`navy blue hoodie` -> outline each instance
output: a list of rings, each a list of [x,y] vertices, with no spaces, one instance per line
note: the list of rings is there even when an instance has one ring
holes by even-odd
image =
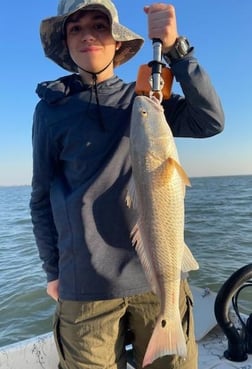
[[[128,181],[131,175],[131,167],[129,155],[129,134],[131,110],[135,94],[135,83],[125,83],[115,76],[97,85],[99,106],[91,87],[83,84],[79,75],[73,74],[51,82],[45,82],[38,85],[37,90],[40,100],[35,109],[33,129],[33,168],[32,191],[30,204],[35,237],[48,282],[59,278],[60,284],[59,297],[68,300],[100,300],[127,296],[148,291],[149,287],[138,258],[130,240],[130,233],[136,221],[135,211],[128,208],[125,201]],[[171,66],[176,79],[181,85],[184,96],[172,94],[171,98],[163,102],[167,119],[175,136],[200,138],[212,136],[222,131],[224,118],[220,101],[208,77],[195,58],[190,55]]]

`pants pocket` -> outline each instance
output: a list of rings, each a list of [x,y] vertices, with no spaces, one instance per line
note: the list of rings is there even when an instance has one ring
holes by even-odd
[[[59,305],[59,301],[58,303],[54,317],[53,324],[53,328],[54,338],[57,350],[60,360],[60,362],[65,361],[65,357],[63,347],[61,340],[60,331],[60,322]]]
[[[186,296],[186,311],[183,318],[182,322],[184,329],[185,334],[188,340],[192,336],[194,328],[193,323],[193,315],[192,310],[193,304],[191,299],[190,296]]]
[[[193,310],[193,297],[187,281],[184,281],[184,292],[183,305],[184,305],[182,309],[183,313],[182,318],[182,324],[185,335],[185,336],[187,340],[192,339],[194,340],[194,331]]]

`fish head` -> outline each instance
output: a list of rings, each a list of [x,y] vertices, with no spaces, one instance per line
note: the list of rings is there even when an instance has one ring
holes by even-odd
[[[159,156],[159,155],[167,157],[167,153],[165,148],[168,148],[169,142],[169,136],[171,136],[171,132],[168,124],[165,118],[163,108],[158,99],[153,96],[152,98],[145,96],[137,96],[134,101],[132,110],[131,123],[131,143],[133,146],[135,151],[139,151],[141,153],[148,152],[154,155]]]

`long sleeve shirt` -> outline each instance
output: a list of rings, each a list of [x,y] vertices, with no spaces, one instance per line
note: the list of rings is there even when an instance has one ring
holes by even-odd
[[[48,281],[59,279],[60,285],[59,295],[62,299],[73,300],[97,300],[114,298],[146,292],[149,287],[139,260],[131,241],[130,234],[137,220],[136,211],[126,206],[127,187],[131,176],[131,166],[129,154],[129,143],[130,121],[132,106],[135,95],[135,83],[126,83],[115,76],[97,85],[99,106],[91,87],[83,84],[79,75],[73,74],[51,82],[45,82],[38,85],[37,90],[40,100],[35,109],[33,128],[33,174],[30,206],[36,241]],[[224,116],[220,101],[207,75],[192,55],[188,56],[171,66],[176,80],[180,83],[184,96],[172,94],[169,100],[163,100],[165,114],[174,136],[202,138],[212,136],[222,131],[224,122]]]

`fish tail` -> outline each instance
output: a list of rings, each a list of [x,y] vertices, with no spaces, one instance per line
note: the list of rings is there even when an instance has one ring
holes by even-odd
[[[160,357],[167,355],[177,355],[182,357],[186,357],[187,351],[186,343],[185,338],[180,319],[180,315],[178,314],[177,318],[172,320],[168,320],[163,316],[159,317],[156,324],[145,354],[143,362],[143,367],[147,366]]]

